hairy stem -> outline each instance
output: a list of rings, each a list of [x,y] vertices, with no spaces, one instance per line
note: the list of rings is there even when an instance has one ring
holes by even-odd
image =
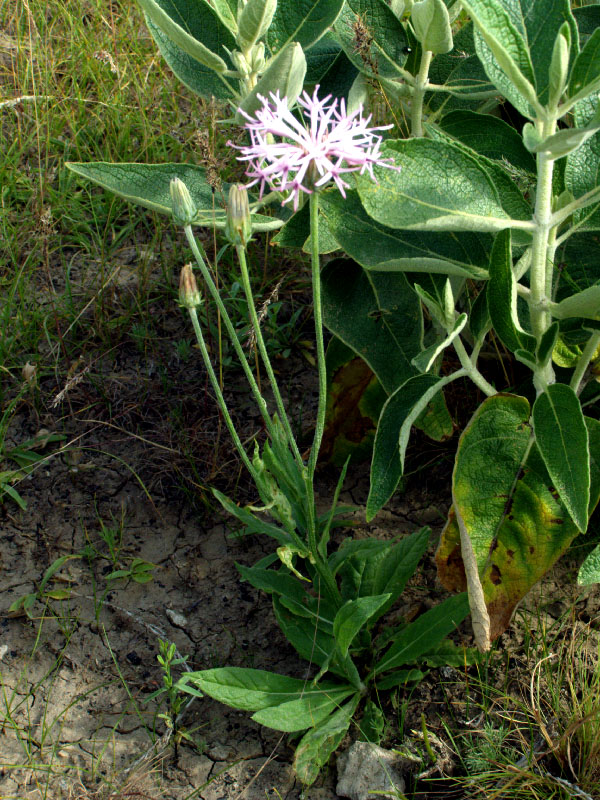
[[[411,104],[411,137],[423,137],[423,131],[422,120],[423,112],[423,103],[425,94],[428,84],[428,77],[429,69],[433,54],[431,51],[423,49],[418,73],[416,77]]]
[[[453,341],[454,348],[459,358],[462,367],[466,374],[481,390],[487,397],[495,395],[497,391],[484,377],[479,371],[468,354],[459,335]]]
[[[535,230],[533,236],[530,275],[530,316],[532,331],[539,343],[543,335],[551,323],[551,317],[547,307],[552,298],[547,293],[548,287],[552,285],[553,264],[549,258],[549,245],[555,243],[555,238],[552,234],[552,182],[554,161],[545,151],[537,154],[537,186],[534,216]],[[534,375],[534,384],[539,395],[555,379],[551,361],[545,367],[538,369]],[[544,139],[555,133],[556,119],[552,118],[543,123],[541,132]]]

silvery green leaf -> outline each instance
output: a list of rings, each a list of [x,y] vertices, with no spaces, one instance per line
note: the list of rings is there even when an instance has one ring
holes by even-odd
[[[421,0],[413,5],[411,13],[411,21],[417,39],[424,50],[439,54],[451,52],[453,45],[452,33],[448,11],[442,0]]]
[[[533,117],[532,110],[540,107],[535,88],[535,77],[531,57],[524,34],[516,26],[508,13],[497,0],[464,0],[463,6],[476,25],[475,42],[478,54],[490,79],[520,112],[528,117]]]
[[[227,65],[223,58],[197,39],[175,21],[157,0],[137,0],[149,18],[175,44],[185,53],[203,65],[217,72],[223,72],[227,71]],[[214,27],[217,28],[217,19],[213,11]],[[206,3],[209,9],[211,7]]]
[[[584,47],[575,60],[571,73],[568,90],[570,96],[573,97],[583,90],[587,88],[591,91],[596,87],[600,76],[600,28],[598,28],[587,41]]]
[[[277,7],[277,0],[247,0],[238,19],[238,24],[237,41],[242,51],[247,52],[258,41],[265,35],[271,23]]]
[[[414,289],[420,300],[424,304],[432,318],[444,329],[446,322],[446,316],[444,310],[441,305],[435,298],[420,285],[415,283],[414,285]]]
[[[303,84],[306,71],[306,60],[302,46],[298,43],[291,43],[276,55],[269,63],[265,71],[250,94],[242,100],[239,107],[248,115],[255,113],[263,105],[258,96],[268,97],[271,92],[279,92],[282,97],[287,97],[288,107],[292,107],[303,88]],[[242,125],[246,119],[238,112],[235,120]]]
[[[532,229],[532,222],[512,219],[503,208],[499,193],[489,173],[478,162],[476,158],[463,151],[463,147],[453,143],[414,138],[407,140],[387,140],[381,148],[382,158],[390,158],[390,167],[375,167],[376,184],[366,175],[358,175],[356,179],[360,198],[367,213],[380,223],[389,227],[408,230],[493,232],[509,228]],[[391,169],[392,164],[400,169]]]
[[[571,34],[569,25],[565,22],[561,27],[554,43],[553,51],[549,69],[549,103],[550,107],[556,106],[562,95],[566,86],[569,70],[569,62],[571,42]]]
[[[572,317],[576,317],[594,319],[600,317],[600,285],[594,285],[563,300],[552,308],[551,312],[554,317],[558,319],[563,319]]]
[[[292,42],[298,42],[303,48],[307,49],[314,45],[321,37],[325,35],[340,13],[344,0],[278,0],[277,9],[266,35],[267,44],[272,53],[277,53]]]
[[[577,581],[578,585],[582,585],[586,586],[591,584],[600,583],[600,545],[597,545],[593,551],[586,557],[579,570]]]
[[[578,149],[600,129],[600,116],[598,113],[590,124],[583,128],[566,128],[561,130],[544,140],[540,142],[533,148],[532,152],[544,152],[549,154],[551,158],[558,159],[568,155]]]
[[[414,358],[411,363],[422,373],[427,373],[431,368],[440,354],[455,340],[467,323],[467,314],[463,313],[457,319],[452,329],[446,338],[442,341],[431,346]]]

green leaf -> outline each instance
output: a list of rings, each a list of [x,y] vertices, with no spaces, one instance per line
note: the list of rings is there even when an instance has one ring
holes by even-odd
[[[566,189],[570,191],[575,198],[580,197],[600,185],[600,132],[585,141],[577,150],[567,155],[564,180]],[[578,227],[578,231],[600,230],[600,203],[577,210],[573,215],[573,221]],[[591,123],[594,117],[598,113],[599,103],[597,93],[586,100],[576,104],[574,111],[574,120],[577,127],[581,128]]]
[[[277,0],[248,0],[242,8],[238,23],[237,41],[243,53],[249,50],[254,44],[265,35],[269,28],[277,7]]]
[[[528,402],[523,398],[504,395],[497,395],[486,400],[463,435],[461,446],[468,444],[464,451],[459,450],[455,472],[461,497],[461,507],[475,550],[491,625],[491,639],[500,635],[508,626],[514,608],[531,587],[547,572],[564,552],[578,532],[553,485],[536,444],[532,446],[526,461],[521,469],[523,441],[528,434]],[[436,557],[439,579],[450,591],[462,591],[466,585],[460,545],[460,532],[452,511],[443,533]],[[596,506],[600,492],[600,466],[595,456],[600,450],[600,422],[586,418],[592,458],[589,515]]]
[[[572,69],[569,81],[568,94],[572,97],[588,86],[591,90],[595,87],[597,91],[597,84],[600,79],[600,28],[594,31],[575,60]]]
[[[334,636],[342,657],[346,657],[350,646],[355,637],[366,624],[391,597],[390,592],[382,595],[361,597],[353,600],[349,600],[339,609],[334,620],[333,628]]]
[[[531,223],[511,220],[502,207],[498,192],[487,171],[478,164],[477,160],[467,154],[456,144],[414,138],[407,140],[387,140],[381,148],[382,157],[391,159],[401,170],[382,167],[375,167],[376,184],[366,175],[357,177],[358,191],[365,210],[378,222],[393,228],[436,231],[472,231],[493,232],[515,226],[530,230]]]
[[[536,360],[539,365],[546,366],[551,360],[553,351],[557,341],[559,333],[559,324],[554,321],[542,336],[536,353]]]
[[[491,322],[488,309],[487,298],[487,286],[482,287],[482,288],[472,304],[469,316],[469,324],[472,336],[475,341],[479,341],[487,332],[491,326]]]
[[[373,675],[378,675],[382,673],[416,661],[452,632],[466,617],[469,613],[468,596],[465,593],[453,596],[426,612],[405,628],[396,636],[392,645],[373,668]]]
[[[348,599],[388,593],[390,597],[377,612],[376,620],[387,612],[402,593],[408,581],[414,574],[429,542],[431,530],[425,527],[401,539],[396,543],[367,540],[345,541],[330,561],[331,570],[339,573],[341,580],[340,590],[343,598]]]
[[[291,42],[297,42],[306,50],[317,42],[333,24],[341,11],[344,0],[278,0],[277,9],[267,35],[267,43],[270,49],[274,54],[280,51]]]
[[[406,669],[396,671],[382,678],[378,678],[376,684],[378,691],[390,690],[399,686],[404,686],[409,683],[419,683],[427,674],[417,669]]]
[[[487,267],[491,242],[489,235],[474,233],[455,233],[451,236],[444,234],[415,231],[398,230],[381,224],[367,214],[360,201],[357,192],[349,190],[345,199],[337,192],[324,192],[320,199],[320,209],[333,236],[348,255],[367,269],[377,271],[403,271],[445,274],[482,279],[487,278]]]
[[[275,594],[285,598],[288,602],[286,607],[293,611],[296,610],[302,616],[315,617],[304,603],[307,597],[304,587],[292,576],[283,572],[270,569],[263,569],[255,567],[246,567],[236,563],[236,567],[243,579],[248,581],[253,587],[269,594]],[[331,628],[332,620],[319,620],[323,625],[327,623],[328,627]]]
[[[511,231],[504,231],[497,234],[492,250],[489,268],[490,277],[486,289],[488,308],[489,315],[496,333],[504,345],[512,352],[521,349],[531,352],[535,352],[536,342],[535,337],[523,330],[518,319],[516,282],[514,276],[512,262]]]
[[[272,93],[279,92],[281,96],[287,98],[288,106],[292,107],[302,90],[306,71],[306,59],[301,45],[297,42],[291,42],[274,57],[269,63],[253,89],[241,102],[236,113],[236,121],[240,124],[245,124],[246,118],[240,113],[239,109],[243,110],[246,114],[251,116],[264,104],[260,97],[267,97]]]
[[[288,677],[262,670],[236,667],[225,667],[194,672],[185,673],[178,682],[178,687],[185,690],[186,683],[190,683],[207,695],[231,707],[246,711],[258,711],[301,699],[312,700],[320,700],[326,692],[331,692],[333,696],[347,692],[346,696],[352,691],[349,687],[340,689],[339,684],[322,684],[317,688],[305,680]]]
[[[382,407],[387,397],[386,393],[369,366],[334,335],[328,345],[326,359],[328,380],[327,395],[326,424],[319,457],[340,466],[350,457],[352,461],[360,461],[370,456],[375,435],[376,425]]]
[[[467,321],[467,314],[463,313],[458,316],[451,331],[446,338],[423,351],[419,355],[412,359],[412,363],[420,372],[425,373],[429,371],[435,363],[439,355],[455,340],[466,325]]]
[[[573,294],[562,301],[552,308],[551,313],[556,319],[581,318],[597,319],[600,315],[600,285],[594,285],[580,292]]]
[[[350,61],[359,71],[382,78],[394,78],[401,75],[401,69],[407,58],[405,51],[408,41],[405,29],[388,5],[382,0],[347,0],[344,4],[341,12],[333,27],[334,34]]]
[[[584,585],[584,586],[596,583],[600,583],[600,543],[585,559],[579,570],[577,581],[578,585]]]
[[[352,719],[360,701],[360,694],[355,694],[348,702],[320,723],[307,731],[298,744],[296,748],[294,760],[294,771],[301,782],[306,786],[310,786],[317,778],[321,770],[327,763],[331,755],[338,747],[349,729]]]
[[[427,106],[432,110],[438,110],[441,106],[447,111],[457,108],[477,108],[482,102],[477,96],[489,97],[489,93],[495,91],[495,87],[490,82],[476,53],[473,37],[473,25],[470,21],[460,26],[454,37],[454,49],[449,53],[436,56],[432,61],[429,72],[429,79],[432,84],[446,87],[452,94],[439,91],[426,93]]]
[[[227,71],[227,65],[221,56],[224,47],[234,49],[235,41],[230,30],[205,0],[150,0],[137,0],[151,22],[164,33],[175,46],[205,67],[217,72]]]
[[[265,534],[273,538],[283,546],[294,543],[294,538],[288,533],[275,525],[262,520],[246,509],[237,505],[224,495],[217,490],[213,488],[213,494],[227,512],[240,521],[246,528],[248,533],[252,533]]]
[[[424,50],[432,52],[437,55],[450,52],[453,47],[452,31],[448,11],[442,0],[421,0],[413,4],[410,18],[417,39]]]
[[[432,375],[424,374],[410,378],[391,395],[384,406],[380,418],[375,440],[371,470],[370,490],[367,502],[366,517],[369,522],[392,496],[403,473],[405,453],[412,425],[423,409],[430,401],[446,384],[455,379],[452,375],[441,379]]]
[[[498,0],[464,0],[463,6],[476,25],[475,42],[478,55],[490,79],[500,91],[524,116],[534,117],[532,110],[539,106],[536,95],[534,71],[523,25],[519,25]],[[519,5],[517,0],[515,7]]]
[[[588,524],[588,510],[590,498],[590,472],[589,439],[579,399],[573,390],[567,385],[555,383],[547,387],[545,391],[538,396],[533,407],[532,416],[536,442],[549,474],[550,478],[567,510],[580,531],[585,532]]]
[[[330,662],[335,650],[335,641],[332,634],[324,631],[322,626],[316,626],[314,619],[298,616],[283,605],[280,598],[273,597],[273,607],[279,626],[288,640],[300,655],[308,661],[317,664],[320,668],[324,664]],[[340,669],[331,669],[337,674],[344,674]]]
[[[207,98],[214,97],[224,100],[232,99],[236,93],[229,80],[220,73],[202,65],[195,59],[186,53],[146,16],[146,24],[167,64],[179,80],[191,91],[201,97]]]
[[[588,125],[582,128],[566,128],[561,130],[544,140],[539,142],[532,148],[532,152],[537,153],[542,152],[547,153],[554,159],[559,159],[572,153],[581,147],[586,142],[597,133],[600,128],[600,118],[597,117]]]
[[[307,684],[310,689],[301,697],[275,706],[271,706],[262,709],[253,714],[252,719],[256,722],[267,727],[286,732],[292,732],[299,731],[314,727],[326,719],[349,696],[355,693],[355,689],[349,686],[324,689]]]
[[[178,177],[185,183],[198,210],[193,224],[222,228],[226,222],[226,210],[215,203],[213,191],[207,181],[204,168],[190,164],[156,164],[91,162],[87,163],[68,162],[66,166],[74,172],[133,203],[139,204],[155,212],[172,215],[172,204],[169,187],[171,178]],[[276,229],[284,223],[280,220],[253,213],[252,220],[255,231]],[[223,184],[223,190],[226,194],[230,184]]]
[[[401,381],[414,372],[410,362],[420,349],[419,333],[422,329],[422,319],[419,301],[402,274],[368,272],[352,261],[337,259],[328,263],[322,271],[323,316],[326,327],[364,359],[374,372],[387,392],[393,391]]]
[[[487,114],[481,114],[466,110],[455,110],[445,115],[437,124],[448,134],[476,152],[490,159],[501,161],[507,160],[515,167],[530,173],[536,173],[535,159],[525,147],[521,137],[516,130],[501,119]]]

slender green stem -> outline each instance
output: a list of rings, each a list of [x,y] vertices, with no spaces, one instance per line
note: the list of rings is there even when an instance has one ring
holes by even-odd
[[[495,395],[497,391],[483,376],[479,371],[468,354],[459,335],[453,341],[454,348],[459,358],[462,367],[467,375],[488,397]]]
[[[411,137],[423,137],[423,132],[422,120],[423,112],[423,103],[425,94],[428,84],[428,75],[433,53],[428,50],[423,50],[422,52],[419,70],[416,77],[411,104]]]
[[[236,245],[236,251],[240,265],[243,288],[245,293],[249,313],[256,338],[256,342],[270,382],[278,412],[289,442],[290,447],[301,471],[304,467],[304,463],[294,436],[291,427],[267,350],[255,306],[247,265],[245,248],[241,245]]]
[[[222,413],[227,428],[242,459],[245,466],[254,480],[258,480],[258,476],[250,460],[235,428],[220,387],[219,382],[212,365],[199,322],[196,309],[190,308],[189,313],[204,363],[220,409]]]
[[[269,414],[266,403],[261,393],[234,328],[229,315],[197,245],[191,226],[184,226],[185,234],[205,282],[220,312],[229,336],[259,409],[268,432],[273,436],[273,423]]]
[[[313,298],[319,390],[317,416],[314,435],[306,473],[307,526],[308,546],[314,561],[314,566],[334,604],[339,608],[342,604],[342,599],[334,577],[326,561],[319,551],[317,539],[317,525],[314,486],[314,476],[325,424],[326,398],[327,386],[322,314],[318,222],[318,192],[314,190],[310,197],[310,219]]]
[[[310,213],[311,249],[313,297],[319,394],[317,416],[313,441],[308,464],[308,472],[312,479],[314,474],[324,431],[327,394],[327,384],[322,311],[318,224],[318,192],[314,191],[310,196]]]
[[[578,395],[583,387],[581,385],[584,377],[590,363],[600,344],[600,332],[591,335],[577,364],[570,383],[571,387]]]

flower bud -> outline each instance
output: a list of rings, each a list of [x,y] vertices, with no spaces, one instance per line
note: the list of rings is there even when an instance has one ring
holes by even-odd
[[[252,49],[250,53],[250,68],[253,73],[259,73],[263,71],[266,63],[265,56],[265,46],[264,42],[257,42]]]
[[[197,212],[197,208],[185,184],[178,178],[173,178],[170,183],[170,192],[172,204],[172,212],[174,220],[177,224],[184,226],[190,225],[196,216]]]
[[[246,77],[252,72],[251,66],[246,58],[244,54],[237,50],[231,52],[231,59],[235,68],[241,76]]]
[[[192,310],[201,304],[201,298],[191,264],[186,264],[182,269],[180,274],[179,291],[179,301],[181,306]]]
[[[247,191],[246,187],[240,184],[233,184],[230,189],[227,208],[227,217],[225,229],[225,233],[228,239],[232,244],[246,246],[251,237],[252,227]]]

